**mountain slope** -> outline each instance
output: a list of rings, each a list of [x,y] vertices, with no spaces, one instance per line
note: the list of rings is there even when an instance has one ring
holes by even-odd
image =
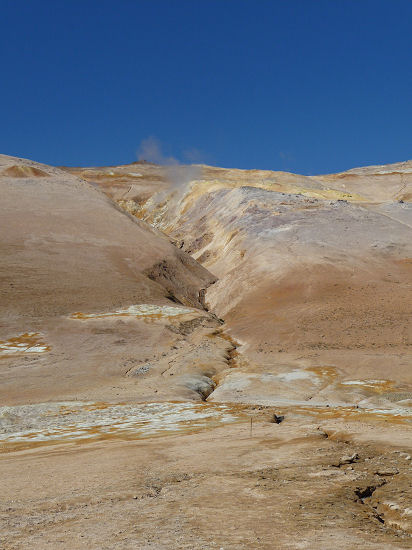
[[[202,304],[204,289],[216,279],[187,254],[173,246],[163,234],[121,210],[95,187],[80,179],[55,168],[16,158],[0,156],[1,221],[0,264],[2,314],[0,339],[1,343],[2,397],[10,402],[72,396],[75,392],[93,393],[93,388],[124,378],[124,373],[132,366],[127,361],[130,356],[138,363],[138,357],[152,356],[158,339],[157,353],[161,354],[171,341],[164,327],[133,323],[127,313],[118,313],[136,304],[155,304],[168,320],[171,306],[182,308],[183,314],[193,317],[205,315]],[[115,313],[113,317],[87,322],[72,317],[79,312],[83,314],[102,313]],[[43,343],[44,351],[23,353],[25,344],[33,346],[34,341]],[[145,318],[154,319],[151,312]]]
[[[220,279],[207,291],[206,299],[211,309],[226,320],[225,326],[240,344],[242,370],[221,379],[212,399],[235,400],[271,403],[288,397],[304,401],[318,399],[320,403],[392,403],[396,392],[402,397],[409,395],[412,381],[407,365],[411,359],[412,249],[412,205],[408,201],[412,180],[412,163],[355,169],[342,174],[310,177],[277,172],[229,170],[207,167],[169,169],[152,165],[136,165],[131,184],[130,166],[87,170],[88,179],[95,181],[125,209],[159,228]],[[298,369],[319,369],[326,365],[334,371],[333,381],[314,378],[312,386],[291,384],[286,387],[277,381],[253,390],[258,373],[280,374]],[[393,392],[371,392],[366,379],[386,381],[394,387]],[[238,388],[246,383],[250,390]]]

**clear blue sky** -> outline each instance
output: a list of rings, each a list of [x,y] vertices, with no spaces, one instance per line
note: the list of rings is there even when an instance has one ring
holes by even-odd
[[[0,0],[1,105],[0,152],[58,165],[110,165],[134,161],[141,142],[151,136],[160,141],[165,156],[229,167],[287,170],[307,174],[338,171],[361,165],[395,162],[412,158],[412,0],[53,0]]]

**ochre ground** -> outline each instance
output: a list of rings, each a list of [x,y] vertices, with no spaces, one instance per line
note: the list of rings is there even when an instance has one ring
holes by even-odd
[[[342,174],[308,177],[278,172],[227,170],[205,166],[168,168],[142,163],[106,168],[60,169],[6,156],[0,156],[1,226],[0,409],[1,549],[274,549],[412,548],[412,463],[411,278],[412,254],[411,163],[356,169]],[[179,405],[192,404],[195,412],[225,410],[197,421]],[[166,410],[165,414],[129,423],[134,411],[143,411]],[[285,417],[280,424],[273,423],[273,414]]]

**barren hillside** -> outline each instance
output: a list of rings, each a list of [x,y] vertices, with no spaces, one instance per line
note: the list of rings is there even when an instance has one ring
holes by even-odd
[[[201,166],[165,168],[144,164],[80,171],[83,176],[97,183],[127,211],[157,227],[171,237],[179,248],[186,251],[219,279],[207,292],[206,301],[212,311],[225,320],[225,328],[240,345],[237,349],[241,368],[220,378],[219,387],[210,399],[272,404],[290,398],[321,404],[337,403],[391,406],[398,395],[404,398],[412,381],[410,370],[412,279],[412,207],[408,199],[412,186],[412,161],[394,165],[356,169],[337,175],[308,177],[276,172],[228,170]],[[334,375],[323,381],[313,374],[298,389],[295,384],[283,384],[275,377],[291,371],[305,372],[325,367]],[[368,380],[375,380],[379,388],[390,387],[392,391],[372,391]],[[274,375],[261,384],[258,376]]]
[[[411,548],[412,285],[412,162],[361,168],[337,174],[308,177],[284,172],[226,169],[201,165],[165,167],[143,162],[114,167],[58,168],[0,155],[1,261],[0,373],[1,379],[0,440],[3,481],[0,548],[241,549]]]

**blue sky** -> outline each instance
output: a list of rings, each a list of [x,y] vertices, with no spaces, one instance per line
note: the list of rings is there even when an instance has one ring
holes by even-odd
[[[362,165],[396,162],[412,158],[412,0],[403,0],[97,0],[0,0],[1,107],[0,152],[58,165],[108,165],[132,162],[148,137],[162,149],[162,155],[184,162],[201,162],[228,167],[286,170],[306,174],[334,172]]]

